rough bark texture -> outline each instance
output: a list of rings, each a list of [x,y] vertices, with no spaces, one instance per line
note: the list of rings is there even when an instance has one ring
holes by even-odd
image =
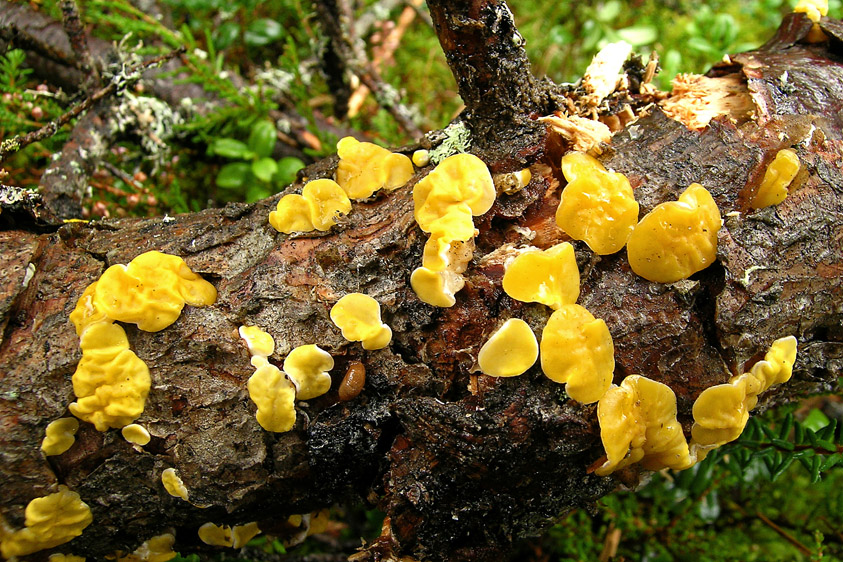
[[[616,486],[616,477],[598,478],[587,469],[603,455],[594,407],[577,404],[535,366],[522,376],[504,380],[482,376],[469,388],[479,348],[504,318],[523,317],[539,334],[550,313],[544,306],[513,301],[501,290],[503,243],[526,244],[526,227],[536,234],[531,244],[545,248],[565,238],[553,221],[562,178],[557,165],[566,147],[546,134],[513,138],[524,116],[500,119],[497,94],[467,102],[470,121],[502,126],[498,161],[480,151],[492,169],[507,168],[515,157],[533,165],[533,181],[517,195],[499,197],[491,211],[477,220],[477,250],[455,307],[441,310],[420,302],[408,285],[410,271],[419,265],[425,237],[413,220],[412,186],[430,169],[422,169],[406,187],[361,203],[329,234],[286,236],[269,227],[266,217],[280,197],[168,219],[106,221],[68,224],[41,234],[18,229],[0,231],[0,249],[5,273],[0,280],[0,477],[4,483],[0,512],[12,527],[21,527],[26,503],[66,483],[93,509],[94,523],[78,538],[56,550],[100,557],[116,549],[133,550],[140,541],[174,527],[183,553],[197,546],[196,528],[204,522],[229,523],[257,520],[266,532],[279,531],[286,516],[361,498],[377,504],[390,518],[384,532],[359,558],[376,561],[407,554],[430,560],[499,560],[515,539],[538,533],[567,510],[587,505]],[[755,119],[738,123],[722,117],[699,133],[667,118],[657,109],[616,135],[603,163],[628,176],[644,212],[676,196],[694,180],[710,189],[726,220],[719,234],[718,263],[684,281],[666,286],[644,280],[631,273],[624,252],[599,258],[575,242],[582,278],[581,304],[607,323],[615,341],[616,382],[636,372],[670,385],[677,394],[680,419],[689,430],[692,402],[705,387],[724,382],[781,336],[796,335],[801,345],[793,380],[765,398],[768,403],[832,388],[843,371],[843,243],[843,149],[839,109],[843,103],[843,73],[835,22],[825,22],[832,43],[812,47],[797,43],[806,26],[786,25],[773,48],[734,57],[731,66],[711,73],[743,72],[757,107]],[[68,316],[82,292],[106,267],[153,249],[179,255],[219,289],[217,303],[207,308],[187,307],[175,325],[155,334],[127,327],[131,347],[149,366],[154,381],[141,422],[154,437],[148,447],[134,449],[114,430],[102,433],[83,423],[73,447],[61,456],[45,458],[38,449],[47,423],[64,415],[73,397],[70,379],[81,353]],[[290,433],[267,433],[257,424],[245,384],[253,369],[236,328],[255,323],[276,338],[275,364],[297,345],[315,343],[335,356],[334,385],[328,394],[298,405],[298,421]],[[367,293],[379,301],[395,337],[387,349],[371,352],[344,340],[327,315],[333,302],[350,291]],[[805,165],[797,190],[776,208],[750,212],[746,204],[776,150],[792,145]],[[348,363],[362,360],[368,373],[365,388],[354,401],[339,402],[337,388]],[[161,486],[161,471],[175,466],[190,492],[191,504],[168,495]],[[308,169],[309,178],[330,177],[337,161],[331,158]],[[477,28],[495,25],[474,13]],[[430,2],[435,20],[447,9]],[[634,481],[634,470],[617,477]]]

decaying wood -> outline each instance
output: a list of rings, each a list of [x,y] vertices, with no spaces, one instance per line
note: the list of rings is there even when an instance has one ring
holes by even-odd
[[[407,283],[426,239],[413,220],[412,186],[430,170],[424,168],[403,189],[356,204],[341,224],[326,234],[280,235],[266,221],[279,197],[176,217],[73,223],[41,233],[4,226],[0,240],[5,275],[0,280],[0,478],[4,484],[0,512],[12,527],[21,527],[26,503],[64,484],[77,491],[93,510],[94,522],[80,537],[55,550],[100,558],[116,549],[132,551],[139,542],[172,527],[182,553],[201,548],[195,531],[203,522],[236,523],[257,520],[265,532],[283,533],[285,517],[339,503],[366,501],[388,513],[383,534],[355,556],[355,560],[392,560],[404,556],[435,560],[500,560],[515,539],[539,533],[568,510],[588,505],[623,482],[635,482],[635,470],[598,478],[587,470],[603,454],[594,407],[573,402],[535,366],[522,376],[502,380],[475,374],[477,351],[503,318],[522,317],[539,333],[550,313],[545,306],[516,302],[501,290],[503,244],[547,247],[566,238],[553,222],[562,178],[557,163],[569,146],[529,116],[550,99],[528,83],[495,83],[477,40],[498,51],[488,34],[507,26],[507,45],[517,33],[506,20],[503,3],[474,2],[468,15],[431,1],[429,5],[465,101],[478,151],[493,170],[531,164],[534,180],[517,194],[499,197],[491,211],[477,219],[477,249],[455,307],[440,310],[420,302]],[[624,252],[597,258],[582,243],[574,242],[582,278],[581,304],[608,324],[615,343],[616,381],[636,372],[670,385],[676,391],[680,421],[690,430],[692,402],[705,387],[724,382],[781,336],[796,335],[801,345],[793,380],[766,397],[766,404],[832,388],[843,371],[843,170],[843,89],[828,86],[843,83],[838,22],[823,20],[830,44],[801,45],[803,15],[788,18],[772,48],[733,57],[728,68],[715,68],[708,77],[740,73],[755,106],[754,117],[722,115],[697,132],[667,117],[657,106],[615,136],[602,157],[605,165],[628,176],[644,213],[698,181],[711,191],[726,220],[720,232],[717,263],[689,279],[669,285],[648,282],[631,273]],[[154,334],[126,326],[132,348],[149,366],[154,383],[140,421],[154,437],[148,447],[134,448],[115,431],[102,433],[83,423],[73,447],[60,456],[45,458],[38,449],[47,423],[64,415],[73,396],[70,378],[80,357],[77,338],[68,317],[82,291],[109,266],[153,249],[178,255],[218,288],[218,302],[207,308],[187,307],[175,325]],[[245,384],[253,369],[236,329],[245,323],[261,326],[276,339],[275,364],[297,345],[315,343],[335,356],[334,383],[329,394],[297,405],[297,424],[289,433],[267,433],[257,424]],[[367,352],[343,339],[327,315],[333,302],[350,291],[375,296],[395,337],[386,349]],[[784,146],[793,146],[805,166],[796,191],[777,207],[752,212],[747,205],[773,155]],[[366,384],[356,399],[340,401],[337,388],[348,366],[357,360],[365,366]],[[189,491],[192,504],[168,495],[160,484],[161,471],[175,466]],[[309,179],[332,176],[336,158],[309,167]],[[467,96],[463,89],[492,88],[488,95]],[[523,74],[508,66],[501,69],[503,80]],[[502,114],[501,102],[508,96],[517,102]],[[780,80],[787,68],[789,88]]]

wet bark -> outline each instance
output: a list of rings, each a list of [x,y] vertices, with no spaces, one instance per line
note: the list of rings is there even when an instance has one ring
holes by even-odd
[[[523,317],[539,335],[550,312],[544,306],[514,301],[501,290],[501,246],[529,244],[544,248],[566,239],[553,221],[562,177],[557,165],[566,145],[548,133],[520,135],[526,115],[484,113],[484,99],[498,109],[499,89],[466,105],[473,131],[500,126],[501,147],[493,150],[478,139],[478,151],[492,169],[505,169],[518,159],[532,166],[534,180],[518,194],[502,197],[478,221],[477,250],[454,308],[438,309],[418,301],[408,282],[426,239],[413,220],[412,186],[429,168],[395,192],[358,203],[338,227],[325,234],[282,235],[267,225],[267,215],[280,197],[170,218],[73,223],[39,233],[4,215],[0,248],[5,274],[0,280],[0,477],[4,483],[0,512],[13,528],[21,527],[26,502],[67,485],[91,507],[95,521],[79,538],[55,550],[100,558],[116,549],[132,550],[143,540],[173,527],[182,553],[201,547],[195,531],[201,524],[257,521],[265,532],[283,534],[285,517],[340,503],[365,501],[387,512],[389,525],[357,558],[376,561],[404,555],[433,560],[499,560],[516,539],[537,534],[570,509],[586,506],[618,485],[616,477],[595,477],[587,468],[603,455],[594,407],[573,402],[535,366],[519,378],[497,379],[480,375],[471,386],[478,349],[504,318]],[[757,109],[753,120],[716,119],[704,131],[691,131],[657,109],[617,134],[603,155],[604,164],[628,176],[644,213],[698,181],[711,191],[725,219],[719,238],[717,264],[671,286],[646,281],[631,273],[624,252],[596,258],[583,243],[574,242],[582,278],[581,304],[608,324],[615,343],[616,382],[636,372],[670,385],[676,391],[680,420],[690,430],[692,402],[704,388],[723,382],[765,351],[773,339],[795,334],[801,345],[793,380],[765,397],[765,405],[832,389],[843,372],[843,190],[841,109],[843,70],[835,21],[825,23],[832,42],[811,47],[798,42],[797,26],[785,27],[774,48],[733,57],[731,65],[711,73],[742,72]],[[205,308],[186,307],[176,324],[152,334],[126,326],[132,348],[149,366],[154,384],[139,422],[154,436],[148,447],[134,448],[114,430],[102,433],[83,423],[73,447],[60,456],[44,458],[39,448],[46,424],[65,415],[73,396],[71,378],[81,354],[69,314],[83,290],[109,266],[153,249],[178,255],[219,290],[216,304]],[[297,424],[289,433],[269,433],[259,428],[245,386],[253,370],[237,329],[241,324],[259,325],[276,339],[275,364],[297,345],[316,343],[335,357],[330,393],[297,406]],[[376,297],[395,336],[387,349],[367,352],[344,340],[327,315],[333,303],[351,291]],[[778,207],[753,212],[746,206],[768,163],[782,146],[792,146],[805,165],[796,190]],[[339,381],[352,360],[366,365],[366,385],[358,398],[343,403],[338,396]],[[168,495],[161,484],[161,471],[175,466],[190,492],[190,503]],[[337,161],[331,158],[307,169],[308,178],[331,177]],[[532,94],[518,107],[534,112]],[[445,9],[430,2],[434,20]],[[616,476],[634,482],[635,470]]]

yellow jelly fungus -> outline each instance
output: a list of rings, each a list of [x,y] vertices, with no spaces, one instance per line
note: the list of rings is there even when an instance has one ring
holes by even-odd
[[[290,430],[294,427],[296,418],[295,405],[296,390],[294,386],[281,370],[271,364],[266,363],[257,367],[255,372],[248,381],[247,386],[250,397],[257,407],[256,418],[261,427],[268,431],[277,432],[285,432]]]
[[[667,386],[639,375],[632,375],[625,378],[620,386],[612,386],[598,403],[597,414],[601,432],[601,439],[608,459],[594,472],[602,476],[639,461],[646,470],[658,470],[663,468],[684,469],[694,464],[680,424],[676,418],[677,411],[675,393]]]
[[[417,167],[422,167],[427,166],[430,162],[430,158],[429,151],[424,149],[420,149],[413,152],[412,156],[412,160],[413,164]]]
[[[510,377],[522,374],[535,364],[538,357],[539,349],[535,335],[527,323],[520,319],[510,318],[490,337],[480,350],[478,356],[478,365],[483,373],[491,376],[502,377]]]
[[[93,301],[97,284],[95,281],[86,288],[70,315],[70,320],[74,325],[76,330],[77,336],[81,336],[84,330],[91,325],[102,322],[108,322],[109,320],[105,313],[96,308]]]
[[[454,273],[460,273],[464,272],[473,255],[474,246],[473,240],[464,241],[458,240],[450,240],[441,236],[434,235],[429,238],[424,247],[422,261],[422,265],[432,271],[450,271]]]
[[[439,307],[451,307],[456,303],[455,294],[463,288],[465,282],[461,275],[445,271],[434,271],[425,267],[421,267],[414,270],[410,278],[412,288],[420,300],[428,304]]]
[[[766,169],[764,177],[751,203],[752,208],[757,209],[779,204],[786,198],[789,192],[789,187],[800,170],[800,162],[798,157],[792,150],[784,149],[778,152],[775,158]]]
[[[387,346],[391,340],[392,331],[381,319],[380,305],[376,300],[369,296],[359,293],[352,293],[344,296],[335,303],[330,312],[330,317],[333,322],[342,332],[343,337],[349,341],[361,341],[364,349],[371,350],[381,349]]]
[[[61,545],[80,535],[93,519],[88,505],[81,501],[79,494],[71,491],[65,486],[60,486],[58,492],[31,500],[25,510],[25,528],[3,535],[0,544],[0,554],[7,559],[25,555]]]
[[[321,349],[315,345],[311,344],[297,347],[291,351],[285,359],[283,365],[283,370],[296,387],[296,398],[300,400],[308,400],[323,395],[331,388],[331,378],[329,372],[334,366],[334,361],[331,354]]]
[[[288,234],[295,232],[309,232],[313,230],[326,231],[336,224],[337,218],[350,212],[352,207],[351,202],[344,190],[335,181],[328,179],[319,179],[307,183],[300,194],[287,194],[279,200],[275,211],[270,212],[269,221],[272,226],[280,232]]]
[[[136,324],[142,330],[152,332],[160,331],[175,322],[186,303],[196,306],[211,305],[216,299],[216,290],[212,285],[190,270],[181,258],[155,251],[150,251],[136,257],[127,266],[117,265],[108,268],[96,283],[93,300],[94,308],[113,320]]]
[[[161,475],[161,479],[166,491],[173,497],[178,497],[186,501],[188,500],[189,495],[186,487],[174,468],[166,468]]]
[[[828,13],[828,0],[799,0],[793,11],[796,13],[805,13],[810,20],[815,23],[819,22],[822,16],[826,16]]]
[[[556,215],[557,225],[574,239],[583,241],[597,254],[606,255],[621,251],[638,220],[639,206],[635,199],[629,182],[623,174],[607,172],[597,160],[583,153],[573,152],[562,158],[563,173],[568,170],[566,177],[568,184],[562,192]]]
[[[175,536],[170,533],[166,533],[154,537],[146,541],[131,554],[117,558],[117,562],[166,562],[176,557],[177,553],[173,549],[175,541]]]
[[[74,418],[61,418],[50,423],[46,428],[46,435],[42,443],[41,448],[46,456],[60,455],[69,449],[75,441],[75,435],[79,427],[78,421]]]
[[[256,326],[240,326],[239,333],[242,339],[244,339],[251,355],[267,358],[274,352],[275,342],[271,335]]]
[[[253,538],[261,532],[256,522],[252,522],[247,524],[231,527],[227,525],[219,526],[209,522],[204,524],[198,529],[198,533],[200,540],[206,544],[213,546],[218,546],[236,548],[241,548]]]
[[[120,428],[131,423],[142,414],[151,383],[147,365],[130,350],[128,340],[122,327],[111,323],[100,322],[91,325],[83,332],[80,341],[82,357],[72,378],[73,387],[77,400],[69,405],[70,412],[78,418],[94,424],[97,430],[105,431],[109,428]]]
[[[709,192],[699,184],[692,184],[680,196],[677,201],[661,203],[642,219],[632,232],[627,243],[628,258],[633,271],[640,276],[653,282],[668,283],[678,281],[706,268],[716,259],[717,235],[721,225],[720,212]]]
[[[580,288],[580,278],[573,247],[570,243],[562,243],[543,251],[532,248],[517,255],[511,262],[507,263],[502,285],[505,292],[512,298],[522,302],[537,302],[556,309],[566,304],[574,304],[579,296]]]
[[[87,558],[69,554],[64,554],[59,553],[49,555],[48,562],[85,562]]]
[[[748,372],[732,378],[729,383],[712,386],[702,392],[693,405],[692,447],[699,459],[704,458],[707,451],[734,440],[740,436],[749,418],[749,412],[757,405],[758,395],[774,385],[786,382],[791,378],[797,351],[797,341],[792,335],[775,341],[765,356],[764,360],[755,363]]]
[[[122,428],[121,433],[125,440],[133,444],[140,446],[145,446],[150,442],[151,438],[150,434],[143,426],[136,424],[131,424]]]
[[[336,173],[336,181],[351,199],[366,199],[381,189],[391,191],[405,185],[413,175],[414,171],[411,160],[404,155],[395,153],[371,143],[358,141],[352,137],[343,137],[337,144],[338,154],[340,158]]]
[[[602,319],[597,319],[583,307],[575,304],[568,304],[562,306],[552,314],[542,333],[541,347],[541,366],[545,376],[558,383],[566,383],[566,391],[572,399],[586,404],[598,401],[611,385],[614,368],[614,351],[612,339],[607,326]]]

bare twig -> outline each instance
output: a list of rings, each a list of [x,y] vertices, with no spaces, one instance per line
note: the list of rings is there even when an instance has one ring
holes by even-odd
[[[99,73],[94,62],[87,42],[87,38],[79,16],[78,9],[75,0],[61,0],[61,7],[64,29],[68,37],[72,49],[79,63],[81,69],[88,74],[86,82],[90,84],[101,84]]]
[[[767,525],[783,538],[792,544],[804,554],[810,557],[811,553],[811,550],[785,530],[759,511],[756,511],[756,515],[761,521]]]
[[[124,75],[125,80],[114,80],[107,86],[98,90],[55,120],[37,130],[21,136],[16,136],[0,143],[0,162],[4,161],[8,156],[15,153],[31,144],[53,136],[59,129],[103,99],[114,94],[140,79],[142,72],[151,67],[159,65],[183,53],[184,49],[180,48],[146,61],[131,70]]]

